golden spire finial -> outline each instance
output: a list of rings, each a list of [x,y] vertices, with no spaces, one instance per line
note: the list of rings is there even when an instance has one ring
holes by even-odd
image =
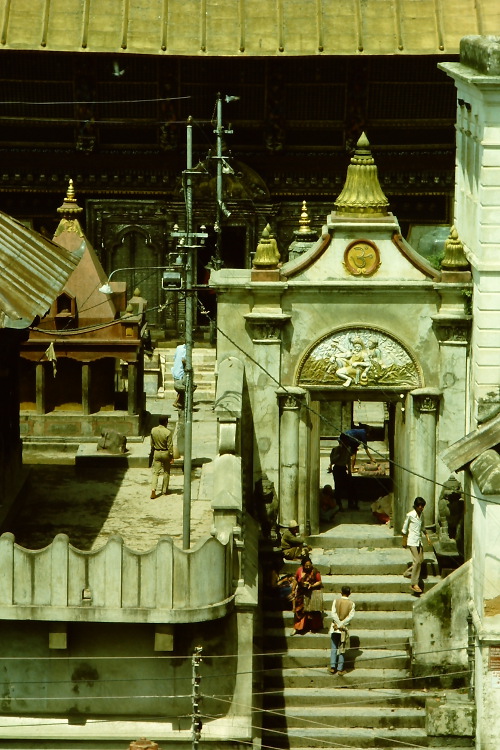
[[[82,229],[78,220],[78,215],[82,213],[83,209],[77,203],[73,181],[70,178],[67,190],[66,196],[61,206],[56,210],[61,216],[59,224],[54,234],[54,239],[64,232],[73,232],[83,238],[84,234]]]
[[[310,232],[310,220],[308,216],[307,208],[305,199],[303,200],[301,213],[299,223],[299,233],[306,233]]]
[[[76,198],[73,180],[69,178],[69,182],[66,195],[62,205],[56,211],[67,218],[71,219],[75,217],[75,215],[79,214],[84,210],[78,206]]]
[[[359,216],[387,216],[389,203],[379,183],[378,172],[371,151],[369,142],[364,132],[363,132],[357,143],[356,149],[347,171],[346,180],[343,189],[334,204],[338,213]]]
[[[452,226],[448,237],[445,242],[444,249],[444,256],[441,265],[442,269],[451,271],[468,270],[470,269],[470,265],[465,255],[464,249],[455,226]]]
[[[271,228],[268,223],[262,232],[261,239],[257,247],[253,262],[253,267],[264,267],[269,268],[276,267],[280,259],[280,254],[278,250],[276,239],[271,236]]]

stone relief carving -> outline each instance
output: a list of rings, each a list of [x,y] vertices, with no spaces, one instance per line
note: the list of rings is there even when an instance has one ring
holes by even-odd
[[[421,380],[416,364],[410,355],[397,340],[378,330],[367,328],[353,328],[329,335],[313,347],[308,353],[299,367],[298,384],[318,384],[349,388],[394,387],[416,388],[421,386]]]
[[[463,555],[464,550],[463,543],[463,534],[464,500],[460,483],[452,474],[443,485],[438,502],[439,522],[438,534],[441,547],[440,551],[443,553],[458,555]]]
[[[436,396],[426,395],[420,395],[415,397],[415,401],[418,409],[421,413],[432,413],[437,411],[439,400]]]
[[[354,276],[370,276],[380,267],[380,254],[376,244],[368,240],[356,240],[348,245],[344,254],[344,264],[347,270]]]
[[[265,473],[261,478],[256,481],[254,488],[253,499],[254,505],[264,538],[271,539],[278,539],[278,517],[279,501],[275,489],[274,484]]]
[[[442,344],[447,342],[452,343],[466,344],[469,339],[470,324],[467,320],[462,323],[458,323],[454,325],[448,325],[440,323],[435,325],[437,337]]]
[[[497,416],[500,412],[500,385],[496,391],[490,391],[485,396],[478,399],[477,408],[477,420],[478,424],[483,424]]]
[[[253,324],[253,338],[259,340],[276,340],[280,339],[281,330],[281,326],[273,323],[263,324]]]

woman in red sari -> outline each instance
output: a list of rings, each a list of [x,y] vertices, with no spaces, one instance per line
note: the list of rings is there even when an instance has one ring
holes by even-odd
[[[313,566],[309,557],[304,557],[301,562],[301,566],[297,570],[295,574],[293,607],[294,615],[294,628],[292,635],[305,633],[309,631],[316,632],[323,628],[323,604],[321,575]]]

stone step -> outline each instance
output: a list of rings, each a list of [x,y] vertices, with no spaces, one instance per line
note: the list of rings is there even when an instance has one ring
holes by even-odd
[[[402,575],[412,559],[409,551],[399,546],[399,548],[386,548],[380,550],[373,547],[367,548],[312,549],[311,559],[322,575],[326,574],[343,575],[362,575],[368,573],[375,575]],[[424,568],[428,573],[436,575],[438,571],[438,565],[431,549],[424,551]],[[299,561],[287,561],[283,567],[283,571],[294,573],[299,565]]]
[[[358,610],[357,607],[353,624],[356,630],[375,629],[383,630],[389,624],[396,629],[411,629],[412,625],[412,613],[411,609],[405,610],[387,611],[383,610]],[[267,633],[267,628],[285,627],[291,630],[293,623],[293,612],[286,610],[280,611],[268,612],[264,612],[264,622]],[[325,606],[325,625],[326,625],[331,607],[328,610]],[[325,634],[329,628],[325,628],[324,630]]]
[[[379,705],[353,706],[310,705],[305,707],[297,705],[274,711],[266,716],[266,728],[286,725],[287,729],[301,727],[308,733],[310,729],[323,728],[327,726],[339,728],[348,727],[353,728],[380,728],[392,730],[398,728],[416,727],[423,728],[425,724],[425,708],[419,707],[383,707]]]
[[[212,402],[215,400],[215,388],[197,388],[194,393],[193,404],[195,409],[197,404]],[[166,403],[172,405],[176,398],[177,394],[173,388],[167,388],[163,390],[164,395],[163,397]],[[170,407],[168,407],[167,412],[169,411]]]
[[[348,660],[349,653],[346,653],[346,667],[348,671],[344,676],[331,675],[328,671],[329,657],[329,652],[325,650],[324,664],[315,668],[293,668],[266,670],[266,689],[286,689],[290,688],[306,690],[312,688],[327,688],[343,686],[353,688],[360,687],[364,689],[413,689],[418,685],[419,689],[426,685],[424,678],[414,681],[409,675],[407,669],[402,668],[398,669],[369,668],[365,667],[351,670]]]
[[[335,733],[334,743],[333,747],[365,748],[386,748],[417,747],[458,748],[473,747],[471,738],[443,737],[428,737],[423,727],[397,727],[393,729],[354,727],[339,727]],[[303,747],[311,748],[332,746],[332,727],[317,728],[308,726],[300,728],[278,729],[266,728],[264,742],[267,746],[296,748]]]
[[[407,650],[371,649],[359,650],[351,646],[345,653],[346,669],[360,668],[367,669],[408,669],[410,662],[410,658]],[[264,669],[281,669],[307,668],[311,669],[320,668],[326,664],[326,655],[329,651],[329,642],[325,639],[324,649],[290,649],[282,654],[268,654],[263,657]],[[298,634],[293,640],[301,638]]]
[[[379,729],[346,727],[342,727],[335,731],[334,739],[332,744],[332,727],[319,728],[303,727],[280,730],[266,729],[262,746],[300,748],[328,748],[332,747],[345,748],[356,748],[366,750],[370,748],[398,748],[407,747],[411,748],[424,747],[444,748],[456,750],[474,746],[471,738],[443,737],[428,737],[424,728],[417,727],[411,728]]]
[[[401,535],[395,536],[393,530],[387,526],[373,523],[343,523],[323,533],[307,537],[308,544],[312,547],[316,547],[325,550],[344,548],[376,548],[380,549],[398,547],[402,546]]]
[[[405,649],[409,645],[412,634],[412,629],[371,630],[367,629],[363,630],[354,628],[350,630],[350,641],[351,647],[374,648]],[[322,648],[329,648],[328,634],[326,627],[322,633],[307,633],[299,637],[295,636],[291,637],[289,631],[278,628],[271,628],[265,630],[265,641],[267,650],[281,650],[301,648],[307,649]],[[329,624],[327,617],[325,625]]]
[[[381,594],[396,593],[408,594],[409,580],[402,575],[388,575],[384,576],[376,575],[327,575],[322,576],[323,588],[323,592],[334,592],[339,594],[342,586],[346,585],[350,587],[352,592],[367,593],[377,593]],[[428,576],[425,580],[425,591],[429,590],[443,579],[437,576]]]
[[[359,688],[339,687],[342,683],[332,678],[331,684],[336,687],[311,687],[306,690],[299,688],[286,688],[282,692],[269,694],[264,697],[263,705],[265,709],[274,710],[297,706],[343,706],[346,710],[350,707],[357,706],[378,706],[380,711],[384,707],[414,707],[425,708],[425,701],[431,697],[438,697],[439,693],[433,694],[426,690],[379,689],[375,692],[368,689]]]
[[[409,581],[402,575],[403,567],[400,575],[338,575],[322,574],[323,593],[334,593],[339,596],[342,585],[346,585],[350,587],[352,592],[359,593],[378,593],[382,594],[391,593],[408,593]],[[443,579],[437,576],[428,576],[425,581],[425,589],[429,590]],[[272,606],[274,599],[272,595],[263,597],[264,606]]]

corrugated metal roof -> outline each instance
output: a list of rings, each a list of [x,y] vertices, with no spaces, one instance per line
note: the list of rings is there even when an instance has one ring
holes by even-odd
[[[178,55],[279,56],[295,55],[412,54],[458,54],[460,37],[471,34],[496,34],[500,26],[500,3],[496,0],[70,0],[0,0],[0,48],[26,50],[77,51]]]
[[[0,212],[0,327],[23,328],[31,324],[34,318],[45,313],[63,288],[70,275],[79,261],[79,257],[73,256],[65,249],[25,227],[11,217]]]

